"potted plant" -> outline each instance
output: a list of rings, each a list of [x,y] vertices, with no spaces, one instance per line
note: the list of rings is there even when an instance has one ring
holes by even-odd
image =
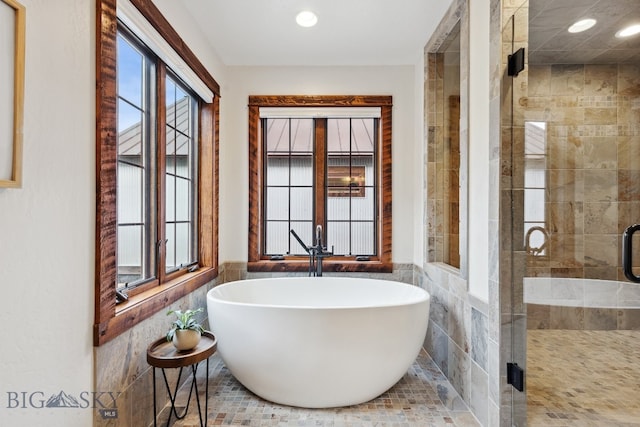
[[[172,328],[168,331],[166,336],[167,340],[173,343],[177,350],[182,351],[192,350],[199,342],[204,329],[196,320],[195,315],[203,311],[202,307],[195,310],[189,309],[184,311],[180,310],[170,310],[167,315],[175,314],[176,318],[172,324]]]

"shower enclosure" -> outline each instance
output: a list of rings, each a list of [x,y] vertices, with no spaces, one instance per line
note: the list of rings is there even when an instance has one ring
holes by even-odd
[[[586,0],[578,1],[528,0],[505,22],[503,44],[515,59],[520,48],[524,49],[525,67],[521,71],[516,63],[503,80],[502,158],[506,208],[507,238],[503,247],[510,253],[508,277],[511,283],[510,352],[507,356],[516,365],[511,372],[512,424],[520,426],[575,425],[640,425],[640,285],[629,280],[640,274],[640,234],[631,226],[640,223],[640,34],[624,37],[618,32],[629,24],[640,24],[640,3],[636,0]],[[586,18],[595,19],[595,26],[580,32],[567,31],[572,24]],[[520,388],[519,371],[524,370],[524,382]]]

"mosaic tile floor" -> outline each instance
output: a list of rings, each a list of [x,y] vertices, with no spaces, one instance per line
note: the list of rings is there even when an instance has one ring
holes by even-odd
[[[407,373],[397,384],[384,394],[369,402],[348,407],[331,409],[308,409],[289,407],[271,403],[256,396],[244,388],[229,372],[216,354],[210,359],[209,398],[209,425],[274,426],[301,426],[366,427],[370,426],[425,427],[478,427],[478,423],[426,352],[422,351]],[[194,405],[185,419],[172,422],[172,427],[185,427],[200,426],[196,408]],[[157,425],[165,425],[169,408],[165,408]],[[187,391],[184,386],[179,394],[178,402],[186,402]]]
[[[529,330],[527,341],[527,417],[529,426],[595,426],[599,427],[640,426],[640,331],[593,331],[571,330]]]

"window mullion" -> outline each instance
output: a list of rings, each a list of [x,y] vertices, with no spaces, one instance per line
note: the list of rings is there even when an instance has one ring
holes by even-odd
[[[156,181],[157,188],[156,223],[158,240],[157,245],[157,254],[156,273],[160,283],[164,283],[166,279],[166,271],[165,267],[166,263],[167,244],[166,229],[166,215],[165,211],[166,201],[166,104],[166,66],[159,60],[157,65],[156,86],[156,140],[157,146],[156,150],[157,154],[156,162],[157,166]]]
[[[319,224],[323,226],[324,233],[326,236],[326,205],[327,185],[326,181],[327,143],[327,118],[316,118],[314,121],[314,169],[315,173],[314,178],[314,216],[315,221],[313,229],[315,230],[315,225]]]

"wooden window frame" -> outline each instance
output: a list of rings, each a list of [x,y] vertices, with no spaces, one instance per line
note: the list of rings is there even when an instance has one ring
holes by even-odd
[[[274,94],[263,96],[249,96],[249,215],[248,270],[259,272],[302,272],[309,269],[308,257],[286,256],[284,260],[272,260],[261,252],[262,227],[264,211],[263,207],[262,188],[264,184],[263,169],[263,150],[261,138],[261,125],[259,109],[263,107],[379,107],[381,111],[380,123],[381,129],[379,146],[377,186],[378,190],[377,225],[376,233],[378,256],[372,257],[367,261],[356,261],[355,257],[344,256],[332,258],[326,258],[323,262],[323,270],[330,272],[393,272],[392,252],[392,96],[369,96],[335,95],[319,96],[291,95],[279,96]],[[315,168],[316,177],[327,174],[325,161]],[[316,201],[319,207],[323,205],[323,201]],[[318,223],[324,223],[324,218],[319,218]],[[322,158],[325,153],[315,153]]]
[[[152,2],[141,0],[129,0],[215,95],[212,103],[200,102],[199,114],[198,167],[198,256],[199,266],[198,270],[178,275],[169,275],[164,282],[130,297],[126,302],[116,306],[116,291],[117,269],[116,261],[117,245],[116,173],[117,169],[117,91],[116,74],[117,0],[98,0],[96,7],[96,226],[94,345],[100,346],[215,278],[218,273],[218,186],[219,104],[220,88],[218,84]],[[164,140],[159,138],[160,147]]]

